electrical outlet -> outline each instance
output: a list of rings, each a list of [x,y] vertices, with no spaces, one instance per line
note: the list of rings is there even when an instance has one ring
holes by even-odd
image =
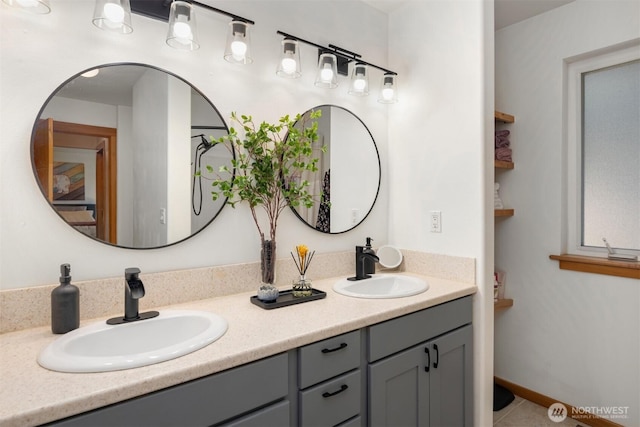
[[[359,209],[355,208],[352,208],[351,213],[351,219],[352,225],[356,225],[358,224],[359,214]]]
[[[435,233],[440,233],[442,232],[441,223],[441,211],[430,211],[430,232]]]

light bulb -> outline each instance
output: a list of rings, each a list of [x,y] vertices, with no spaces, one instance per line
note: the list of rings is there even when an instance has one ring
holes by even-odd
[[[333,72],[331,64],[327,63],[325,63],[320,73],[320,77],[323,82],[331,82],[333,78]]]
[[[94,76],[98,75],[100,70],[97,68],[92,70],[91,70],[81,74],[82,77],[89,78],[96,77]]]
[[[356,91],[362,91],[364,90],[366,86],[366,82],[364,78],[360,77],[361,78],[357,78],[353,83],[353,89]]]
[[[173,33],[175,37],[184,42],[184,38],[188,43],[192,36],[191,26],[185,22],[175,22],[173,29]]]
[[[123,24],[125,16],[125,12],[123,8],[119,5],[111,3],[107,3],[104,7],[104,15],[107,19],[109,23],[114,24]]]
[[[292,74],[296,71],[297,67],[296,61],[292,58],[283,58],[281,62],[282,70],[283,71],[287,74]]]
[[[238,40],[236,40],[231,43],[231,50],[233,57],[235,60],[240,61],[244,60],[247,50],[247,46],[245,42]]]
[[[387,101],[392,100],[394,96],[394,89],[390,87],[385,87],[384,89],[383,87],[381,94],[382,94],[382,98]]]

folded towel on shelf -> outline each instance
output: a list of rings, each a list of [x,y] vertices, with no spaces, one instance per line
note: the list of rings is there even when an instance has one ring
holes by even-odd
[[[505,129],[506,130],[496,130],[495,133],[495,148],[499,148],[508,147],[510,146],[510,141],[509,139],[510,131]]]
[[[495,151],[495,159],[503,161],[506,161],[511,162],[512,160],[512,149],[511,149],[507,147],[503,147],[501,148],[497,148]]]
[[[495,148],[509,147],[510,145],[510,139],[509,141],[508,137],[504,137],[496,136],[495,139]]]

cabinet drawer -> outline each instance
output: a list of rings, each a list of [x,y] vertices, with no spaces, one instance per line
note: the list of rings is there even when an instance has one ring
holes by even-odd
[[[111,426],[126,427],[152,426],[156,427],[169,426],[209,426],[243,414],[287,396],[288,390],[288,353],[278,355],[156,392],[51,424],[57,427]]]
[[[301,426],[334,426],[359,414],[360,413],[361,391],[361,378],[360,369],[345,375],[300,392],[299,402],[300,406],[300,420]]]
[[[306,346],[299,349],[299,388],[303,389],[351,370],[359,367],[361,354],[360,347],[360,331],[356,331],[334,337],[312,344]]]
[[[394,319],[371,326],[368,330],[368,361],[372,362],[425,341],[469,323],[472,321],[472,297],[468,296]]]
[[[338,425],[338,426],[335,427],[362,427],[363,425],[363,421],[362,417],[358,416]]]
[[[229,423],[222,424],[223,427],[262,427],[269,426],[288,427],[290,424],[290,406],[288,401],[281,402],[254,412],[246,416]]]

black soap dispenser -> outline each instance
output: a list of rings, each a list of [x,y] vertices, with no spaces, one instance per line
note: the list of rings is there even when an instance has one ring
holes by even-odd
[[[375,274],[375,261],[369,258],[365,258],[363,261],[364,265],[364,274]],[[368,253],[373,255],[377,255],[375,251],[371,245],[372,238],[368,237],[366,239],[366,244],[363,250],[363,253]]]
[[[51,292],[51,326],[53,334],[64,334],[79,327],[79,290],[76,286],[71,284],[70,270],[71,270],[70,264],[62,264],[60,267],[60,285]]]

